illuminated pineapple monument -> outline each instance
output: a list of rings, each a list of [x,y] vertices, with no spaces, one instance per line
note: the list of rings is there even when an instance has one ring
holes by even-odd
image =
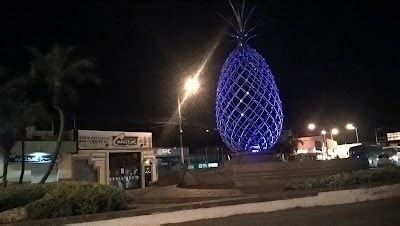
[[[254,152],[271,150],[281,133],[283,121],[282,105],[277,87],[272,73],[265,59],[254,49],[249,46],[248,42],[253,36],[249,34],[255,28],[247,29],[246,25],[250,16],[254,10],[254,6],[248,15],[244,17],[244,3],[240,10],[229,1],[234,13],[237,25],[235,27],[233,22],[227,19],[234,28],[235,33],[229,35],[237,40],[238,44],[237,48],[232,51],[226,59],[221,71],[217,89],[216,106],[216,118],[218,130],[225,144],[233,151],[239,151]]]

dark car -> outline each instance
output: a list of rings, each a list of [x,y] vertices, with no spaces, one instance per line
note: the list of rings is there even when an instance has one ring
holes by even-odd
[[[370,167],[375,167],[379,166],[377,164],[379,159],[378,158],[379,155],[382,154],[382,147],[378,145],[357,145],[359,146],[351,147],[349,150],[350,159],[351,158],[364,159],[368,161]]]

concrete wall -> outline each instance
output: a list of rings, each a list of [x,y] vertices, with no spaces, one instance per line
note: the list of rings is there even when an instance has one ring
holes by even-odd
[[[229,184],[233,184],[232,169],[229,165],[219,168],[200,169],[196,169],[188,170],[185,174],[183,184],[187,186],[200,185],[214,185]]]
[[[25,141],[25,152],[26,154],[38,152],[53,153],[57,142],[55,141]],[[75,153],[76,151],[76,142],[74,141],[64,141],[61,143],[60,152],[61,154],[66,153]],[[21,154],[22,141],[18,141],[11,150],[11,153],[17,154]]]
[[[26,163],[24,175],[24,180],[22,181],[27,182],[38,183],[42,178],[46,169],[48,168],[49,164],[36,164]],[[21,169],[21,163],[9,163],[8,170],[7,178],[8,182],[18,182],[19,180]],[[53,169],[46,182],[53,182],[57,181],[57,167],[56,165]],[[3,160],[1,157],[0,162],[0,175],[3,175]]]
[[[56,164],[48,178],[47,182],[54,182],[60,179],[71,179],[71,153],[76,152],[76,142],[72,141],[64,141],[62,143],[60,152],[61,154],[60,160],[57,160]],[[24,181],[27,182],[37,183],[40,181],[49,165],[49,163],[29,163],[27,162],[25,166]],[[52,153],[54,150],[57,141],[25,141],[25,150],[26,154],[38,152]],[[21,169],[21,162],[9,162],[8,173],[8,182],[18,182],[19,180]],[[16,154],[21,154],[22,142],[18,141],[14,146],[10,152]],[[3,157],[0,152],[0,175],[3,175]]]
[[[285,162],[279,161],[273,154],[251,154],[247,153],[234,155],[231,161],[222,168],[208,169],[197,169],[187,171],[184,178],[184,185],[207,185],[230,184],[234,183],[236,187],[258,187],[266,190],[273,189],[282,189],[288,184],[300,178],[311,177],[316,177],[336,174],[343,172],[349,172],[361,169],[368,169],[368,162],[359,160],[347,159],[340,159],[320,161],[311,160],[305,161],[289,161]]]
[[[292,182],[292,181],[300,178],[322,176],[335,174],[343,172],[349,172],[361,169],[368,169],[368,162],[366,161],[350,159],[340,159],[320,161],[311,160],[301,161],[289,161],[285,162],[265,161],[271,159],[271,155],[265,154],[240,154],[233,156],[232,169],[234,182],[237,187],[258,186],[269,188],[267,187],[283,187],[287,184]]]

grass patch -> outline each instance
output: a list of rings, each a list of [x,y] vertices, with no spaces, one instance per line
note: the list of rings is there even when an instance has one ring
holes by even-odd
[[[400,167],[390,167],[386,168],[369,170],[363,170],[355,171],[348,173],[342,173],[325,177],[319,178],[313,178],[303,179],[297,180],[292,183],[285,188],[291,190],[306,190],[322,188],[331,188],[348,186],[350,185],[365,184],[377,182],[394,181],[392,180],[400,179]]]

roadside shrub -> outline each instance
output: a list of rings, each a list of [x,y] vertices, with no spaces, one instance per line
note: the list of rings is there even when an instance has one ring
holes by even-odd
[[[84,214],[90,214],[123,209],[126,208],[127,200],[124,192],[114,187],[96,184],[95,183],[77,182],[62,182],[56,184],[43,198],[35,201],[27,205],[26,208],[29,218],[34,219],[38,219],[70,216]]]
[[[35,184],[11,184],[6,188],[0,188],[0,212],[10,209],[22,206],[34,201],[40,199],[45,195],[49,188],[49,185]]]
[[[302,190],[322,188],[333,187],[340,187],[349,185],[364,184],[376,182],[390,181],[393,180],[400,179],[400,167],[387,167],[389,168],[367,170],[363,170],[355,171],[348,173],[342,173],[321,178],[309,178],[295,181],[289,185],[286,189],[297,190]]]

